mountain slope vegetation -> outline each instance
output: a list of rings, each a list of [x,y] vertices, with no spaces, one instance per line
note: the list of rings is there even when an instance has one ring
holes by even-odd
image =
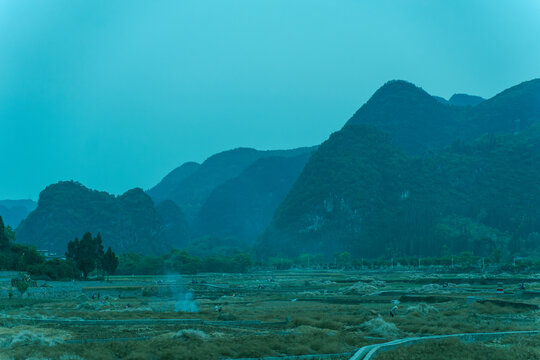
[[[535,79],[518,85],[504,91],[490,99],[484,101],[473,107],[454,106],[442,103],[420,88],[410,83],[399,80],[389,82],[376,91],[374,95],[359,109],[347,123],[346,126],[361,124],[371,125],[389,134],[395,143],[408,155],[419,155],[431,151],[435,151],[451,144],[457,140],[472,140],[486,133],[500,133],[518,131],[527,127],[534,121],[540,117],[540,79]]]
[[[143,253],[161,253],[186,242],[187,226],[180,209],[174,204],[168,203],[155,207],[151,198],[139,188],[130,190],[118,197],[104,192],[91,190],[76,182],[68,181],[51,185],[41,192],[37,207],[19,226],[16,231],[18,241],[62,254],[66,251],[66,246],[69,241],[81,236],[86,232],[101,233],[105,247],[111,246],[116,252],[137,251]]]
[[[209,157],[188,176],[170,182],[166,187],[169,189],[168,194],[165,198],[158,196],[153,198],[156,200],[162,200],[166,199],[174,201],[183,211],[190,224],[197,216],[200,210],[214,189],[225,182],[238,176],[248,167],[256,161],[260,159],[275,156],[289,157],[299,155],[310,151],[311,148],[303,148],[288,150],[260,151],[250,148],[239,148],[222,152]],[[171,173],[148,194],[155,196],[155,189],[163,187],[163,183],[171,178]]]
[[[147,191],[148,195],[149,195],[156,201],[161,201],[169,198],[170,195],[176,186],[186,178],[192,175],[200,166],[200,164],[193,162],[187,162],[176,168],[168,174],[156,185],[152,188]]]
[[[245,245],[252,245],[262,230],[269,224],[275,210],[285,197],[293,185],[311,155],[310,151],[299,155],[291,157],[275,156],[262,158],[256,161],[242,172],[238,177],[231,179],[216,187],[202,207],[193,225],[194,236],[211,236],[219,238],[232,238]]]
[[[525,253],[540,248],[540,207],[538,187],[534,185],[540,175],[536,165],[540,159],[540,131],[536,121],[540,121],[540,80],[534,80],[519,85],[475,106],[460,107],[442,104],[414,85],[399,81],[385,84],[349,121],[344,128],[330,136],[313,155],[289,194],[278,208],[270,225],[261,236],[257,244],[257,252],[262,255],[290,255],[309,252],[327,254],[346,250],[361,256],[440,255],[444,252],[471,251],[479,255],[488,255],[496,249],[506,250],[510,253]]]

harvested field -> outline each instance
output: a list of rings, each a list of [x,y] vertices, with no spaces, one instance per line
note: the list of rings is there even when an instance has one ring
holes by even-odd
[[[64,359],[209,359],[275,357],[298,355],[354,353],[360,347],[404,337],[448,334],[538,329],[540,297],[522,298],[517,291],[519,283],[505,282],[506,294],[496,294],[494,285],[479,274],[477,278],[467,273],[465,284],[459,274],[447,275],[400,272],[277,271],[243,274],[207,274],[179,277],[115,277],[109,282],[49,283],[38,293],[29,292],[29,297],[0,300],[0,321],[3,326],[0,333],[1,359],[25,359],[31,356],[38,358]],[[534,353],[535,337],[500,340],[502,345],[493,342],[465,344],[451,340],[438,341],[433,348],[447,348],[458,357],[487,349],[494,359],[510,350],[526,358]],[[432,347],[426,343],[394,349],[377,357],[398,359],[426,351]],[[529,291],[539,291],[540,287],[531,277]],[[394,317],[388,312],[394,305],[399,306]],[[442,286],[432,286],[439,283],[433,279],[444,280]]]
[[[377,356],[377,360],[407,360],[414,359],[433,360],[460,359],[465,360],[472,359],[509,360],[507,359],[526,360],[540,359],[540,336],[532,337],[523,336],[525,337],[516,337],[482,343],[466,343],[457,339],[440,340],[406,346],[395,349],[381,354]]]

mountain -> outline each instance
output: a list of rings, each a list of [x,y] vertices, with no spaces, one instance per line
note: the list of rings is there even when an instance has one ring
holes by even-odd
[[[39,248],[64,254],[68,242],[76,237],[80,237],[86,232],[101,233],[105,246],[110,246],[118,253],[133,251],[144,253],[161,253],[186,242],[187,226],[181,211],[175,204],[167,203],[155,206],[151,198],[139,188],[130,190],[120,196],[111,195],[105,192],[91,190],[76,182],[68,181],[50,185],[40,193],[38,206],[16,229],[17,242],[34,244]]]
[[[432,95],[433,98],[439,102],[443,104],[448,105],[450,104],[448,100],[444,99],[443,97]]]
[[[475,106],[484,101],[485,99],[479,96],[470,95],[466,94],[454,94],[451,98],[447,100],[442,97],[438,96],[432,95],[433,98],[439,102],[446,105],[465,106]]]
[[[201,164],[186,163],[172,171],[158,184],[146,193],[139,189],[131,189],[120,197],[89,189],[76,182],[61,182],[47,187],[40,195],[37,207],[17,228],[16,233],[18,241],[60,253],[65,252],[67,242],[87,232],[101,233],[105,246],[112,246],[115,252],[163,253],[172,248],[185,249],[193,238],[184,210],[189,210],[194,219],[204,205],[205,211],[198,222],[198,236],[226,236],[252,242],[261,230],[267,226],[274,211],[296,179],[313,148],[304,148],[289,150],[263,151],[241,148],[214,155]],[[218,224],[222,224],[224,217],[230,222],[228,228],[216,232]],[[218,213],[226,208],[230,211],[228,215]],[[208,217],[208,213],[215,216],[215,220]],[[236,192],[242,196],[241,201],[236,196]]]
[[[518,131],[528,126],[540,116],[540,79],[535,79],[518,85],[506,90],[492,98],[484,101],[473,107],[452,106],[442,103],[420,88],[410,83],[400,80],[388,82],[379,89],[375,93],[353,116],[347,123],[345,127],[360,124],[373,126],[389,134],[394,142],[408,155],[418,155],[447,146],[458,140],[469,140],[474,139],[486,133],[499,133],[511,131]]]
[[[189,170],[195,170],[185,177],[179,176],[175,178],[172,173],[168,175],[148,193],[156,200],[163,200],[158,191],[158,197],[155,189],[167,189],[167,191],[161,193],[168,193],[165,199],[174,201],[182,210],[190,223],[195,219],[199,211],[214,189],[225,182],[238,176],[249,166],[259,159],[275,156],[289,157],[309,152],[311,148],[303,148],[288,150],[261,151],[250,148],[238,148],[216,154],[210,157],[199,166],[191,166]],[[183,172],[182,175],[186,174],[188,172]]]
[[[171,200],[165,200],[157,204],[156,209],[161,219],[162,227],[162,241],[167,244],[166,248],[183,248],[188,244],[191,237],[189,226],[181,209]]]
[[[326,255],[345,250],[361,256],[439,255],[446,249],[458,252],[469,250],[481,255],[488,255],[495,248],[503,248],[511,252],[520,252],[540,247],[540,194],[536,183],[540,174],[536,165],[540,159],[540,131],[538,125],[530,126],[540,119],[540,80],[533,80],[511,88],[475,106],[460,107],[441,103],[418,87],[402,81],[394,81],[386,84],[337,132],[321,145],[308,162],[292,189],[276,211],[270,225],[259,238],[256,249],[259,254],[269,256],[282,254],[321,253]]]
[[[147,191],[147,194],[151,196],[155,200],[159,201],[167,199],[176,186],[186,178],[193,174],[200,166],[200,164],[193,162],[187,162],[176,168],[168,174],[155,186]]]
[[[3,219],[5,224],[10,226],[15,229],[25,217],[32,211],[37,207],[37,203],[28,199],[23,200],[0,200],[0,215]]]
[[[241,172],[239,176],[226,181],[215,188],[205,202],[193,223],[193,236],[211,236],[215,238],[226,238],[233,239],[240,245],[251,246],[264,228],[269,224],[275,210],[285,197],[298,177],[311,155],[309,151],[298,155],[289,157],[281,156],[264,157],[256,161]]]
[[[450,104],[458,106],[475,106],[484,101],[485,99],[479,96],[470,95],[466,94],[454,94],[448,101]]]

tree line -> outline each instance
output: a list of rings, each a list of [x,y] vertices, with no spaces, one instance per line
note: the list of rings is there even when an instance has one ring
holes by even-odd
[[[109,276],[115,272],[119,264],[119,260],[109,246],[105,253],[101,236],[99,232],[96,237],[92,237],[92,233],[86,232],[80,240],[76,238],[68,243],[66,255],[66,259],[72,261],[76,264],[78,269],[82,272],[84,279],[88,278],[88,274],[95,270],[99,272],[107,274]]]
[[[447,271],[459,271],[490,270],[494,269],[507,272],[540,271],[540,257],[515,257],[503,256],[501,249],[497,249],[489,256],[484,257],[475,255],[471,252],[463,252],[455,254],[446,251],[445,255],[439,257],[433,256],[411,256],[405,257],[401,256],[391,257],[380,256],[376,258],[364,257],[354,257],[348,252],[335,253],[330,259],[322,254],[311,254],[305,253],[295,257],[273,257],[255,264],[258,267],[285,270],[295,268],[364,270],[375,269],[398,269],[443,268]]]
[[[87,278],[89,273],[96,270],[100,274],[113,275],[120,261],[110,247],[104,252],[101,236],[99,232],[95,238],[89,233],[84,234],[81,240],[75,239],[69,242],[66,254],[66,259],[56,259],[48,260],[33,246],[17,244],[14,231],[10,226],[5,225],[0,215],[0,269],[25,272],[36,278],[55,280],[70,279]]]
[[[246,272],[252,267],[253,263],[252,256],[248,253],[237,251],[230,255],[221,255],[217,254],[199,257],[180,250],[174,249],[160,256],[146,256],[135,253],[128,253],[119,255],[120,263],[118,270],[118,274],[133,275],[161,275],[170,273],[187,274],[195,274],[203,272],[234,273],[242,273]]]

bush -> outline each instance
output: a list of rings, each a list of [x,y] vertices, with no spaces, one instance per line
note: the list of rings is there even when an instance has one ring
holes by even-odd
[[[55,260],[46,261],[46,262],[35,265],[30,266],[28,269],[29,273],[35,277],[46,277],[51,280],[58,280],[80,278],[80,272],[74,262],[66,260],[55,259]]]
[[[119,265],[117,273],[121,274],[150,275],[156,275],[169,273],[190,274],[196,274],[200,272],[217,272],[234,273],[247,272],[252,265],[252,260],[251,255],[238,252],[233,255],[228,256],[224,255],[212,255],[202,258],[189,254],[186,252],[173,249],[168,253],[158,257],[150,256],[145,256],[134,253],[123,254],[119,256]]]

